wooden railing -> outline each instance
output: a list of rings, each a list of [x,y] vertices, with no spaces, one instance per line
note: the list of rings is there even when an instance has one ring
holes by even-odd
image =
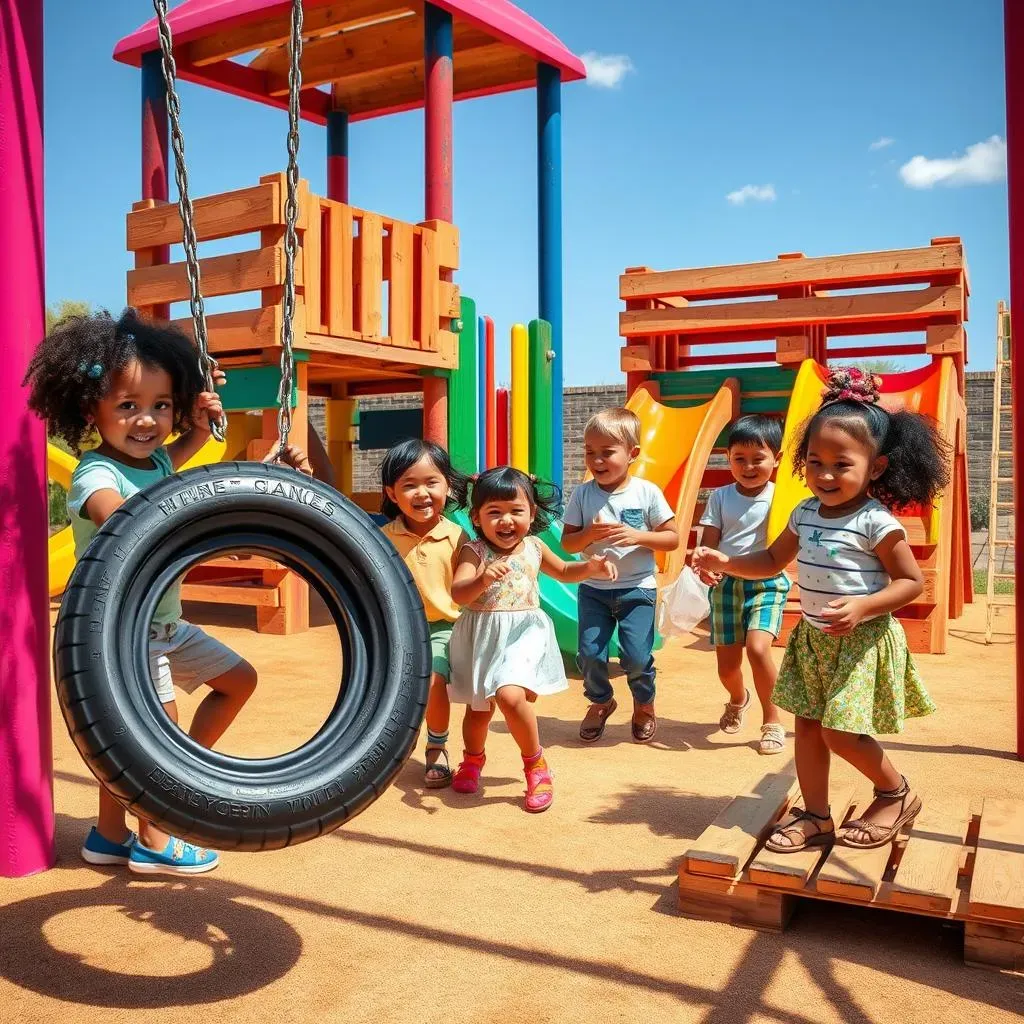
[[[453,365],[457,343],[451,320],[459,315],[459,290],[448,278],[458,266],[459,231],[447,222],[408,223],[318,196],[302,181],[298,227],[296,343],[299,348],[337,350],[332,338],[387,347],[398,361],[421,352],[419,361]],[[242,311],[210,314],[208,320],[211,352],[224,355],[276,347],[280,336],[280,302],[285,270],[284,233],[285,177],[279,174],[264,177],[257,186],[194,200],[194,219],[199,243],[259,233],[258,248],[201,258],[202,292],[207,297],[260,292],[259,305]],[[148,315],[164,315],[168,304],[189,299],[185,262],[166,262],[168,246],[182,240],[181,220],[176,206],[144,199],[127,215],[127,248],[135,254],[135,268],[127,273],[128,302]],[[375,349],[376,358],[390,358],[388,350]],[[190,319],[177,321],[190,330]]]

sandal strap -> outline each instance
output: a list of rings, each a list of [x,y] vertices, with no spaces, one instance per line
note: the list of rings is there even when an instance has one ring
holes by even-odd
[[[846,823],[842,830],[844,834],[852,831],[863,832],[867,834],[871,843],[878,842],[885,837],[891,835],[895,835],[894,829],[876,822],[870,822],[863,819],[855,819]]]
[[[900,786],[893,790],[884,790],[874,789],[874,797],[882,799],[889,799],[894,800],[906,797],[910,791],[908,780],[904,776],[900,776],[902,781]]]

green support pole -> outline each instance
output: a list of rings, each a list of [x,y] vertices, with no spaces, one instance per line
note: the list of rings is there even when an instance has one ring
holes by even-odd
[[[478,349],[476,304],[472,299],[461,297],[461,317],[462,325],[459,335],[459,357],[458,368],[451,373],[449,380],[448,421],[448,450],[453,466],[465,474],[474,474],[477,470],[477,437],[478,427],[477,404],[477,371]]]
[[[528,325],[529,345],[529,459],[530,471],[541,481],[561,483],[553,480],[555,460],[554,435],[552,420],[552,383],[553,379],[552,334],[551,324],[543,320],[534,320]]]

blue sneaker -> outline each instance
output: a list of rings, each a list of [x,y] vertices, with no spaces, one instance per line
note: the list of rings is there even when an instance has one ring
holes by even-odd
[[[138,874],[160,874],[187,875],[205,873],[217,867],[219,863],[219,856],[215,851],[204,849],[172,836],[163,850],[159,851],[148,848],[138,841],[132,846],[128,864],[130,872]]]
[[[93,865],[119,865],[128,863],[133,847],[137,840],[137,836],[134,832],[130,832],[125,842],[120,844],[109,841],[98,832],[96,827],[92,827],[80,851],[83,860]]]

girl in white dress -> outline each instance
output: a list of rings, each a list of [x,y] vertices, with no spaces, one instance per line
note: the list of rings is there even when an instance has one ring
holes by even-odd
[[[454,627],[449,648],[451,701],[469,705],[463,728],[465,753],[451,787],[458,793],[476,793],[486,758],[484,750],[488,727],[497,705],[522,753],[527,787],[524,809],[532,813],[546,810],[553,801],[552,779],[541,745],[533,703],[538,695],[559,692],[568,687],[552,621],[540,608],[537,580],[539,571],[567,583],[600,576],[614,580],[617,575],[615,564],[598,555],[584,562],[564,562],[534,535],[547,527],[556,514],[561,494],[553,485],[540,485],[525,473],[510,467],[498,467],[482,473],[473,485],[471,518],[480,538],[463,546],[451,587],[453,601],[465,607]]]

